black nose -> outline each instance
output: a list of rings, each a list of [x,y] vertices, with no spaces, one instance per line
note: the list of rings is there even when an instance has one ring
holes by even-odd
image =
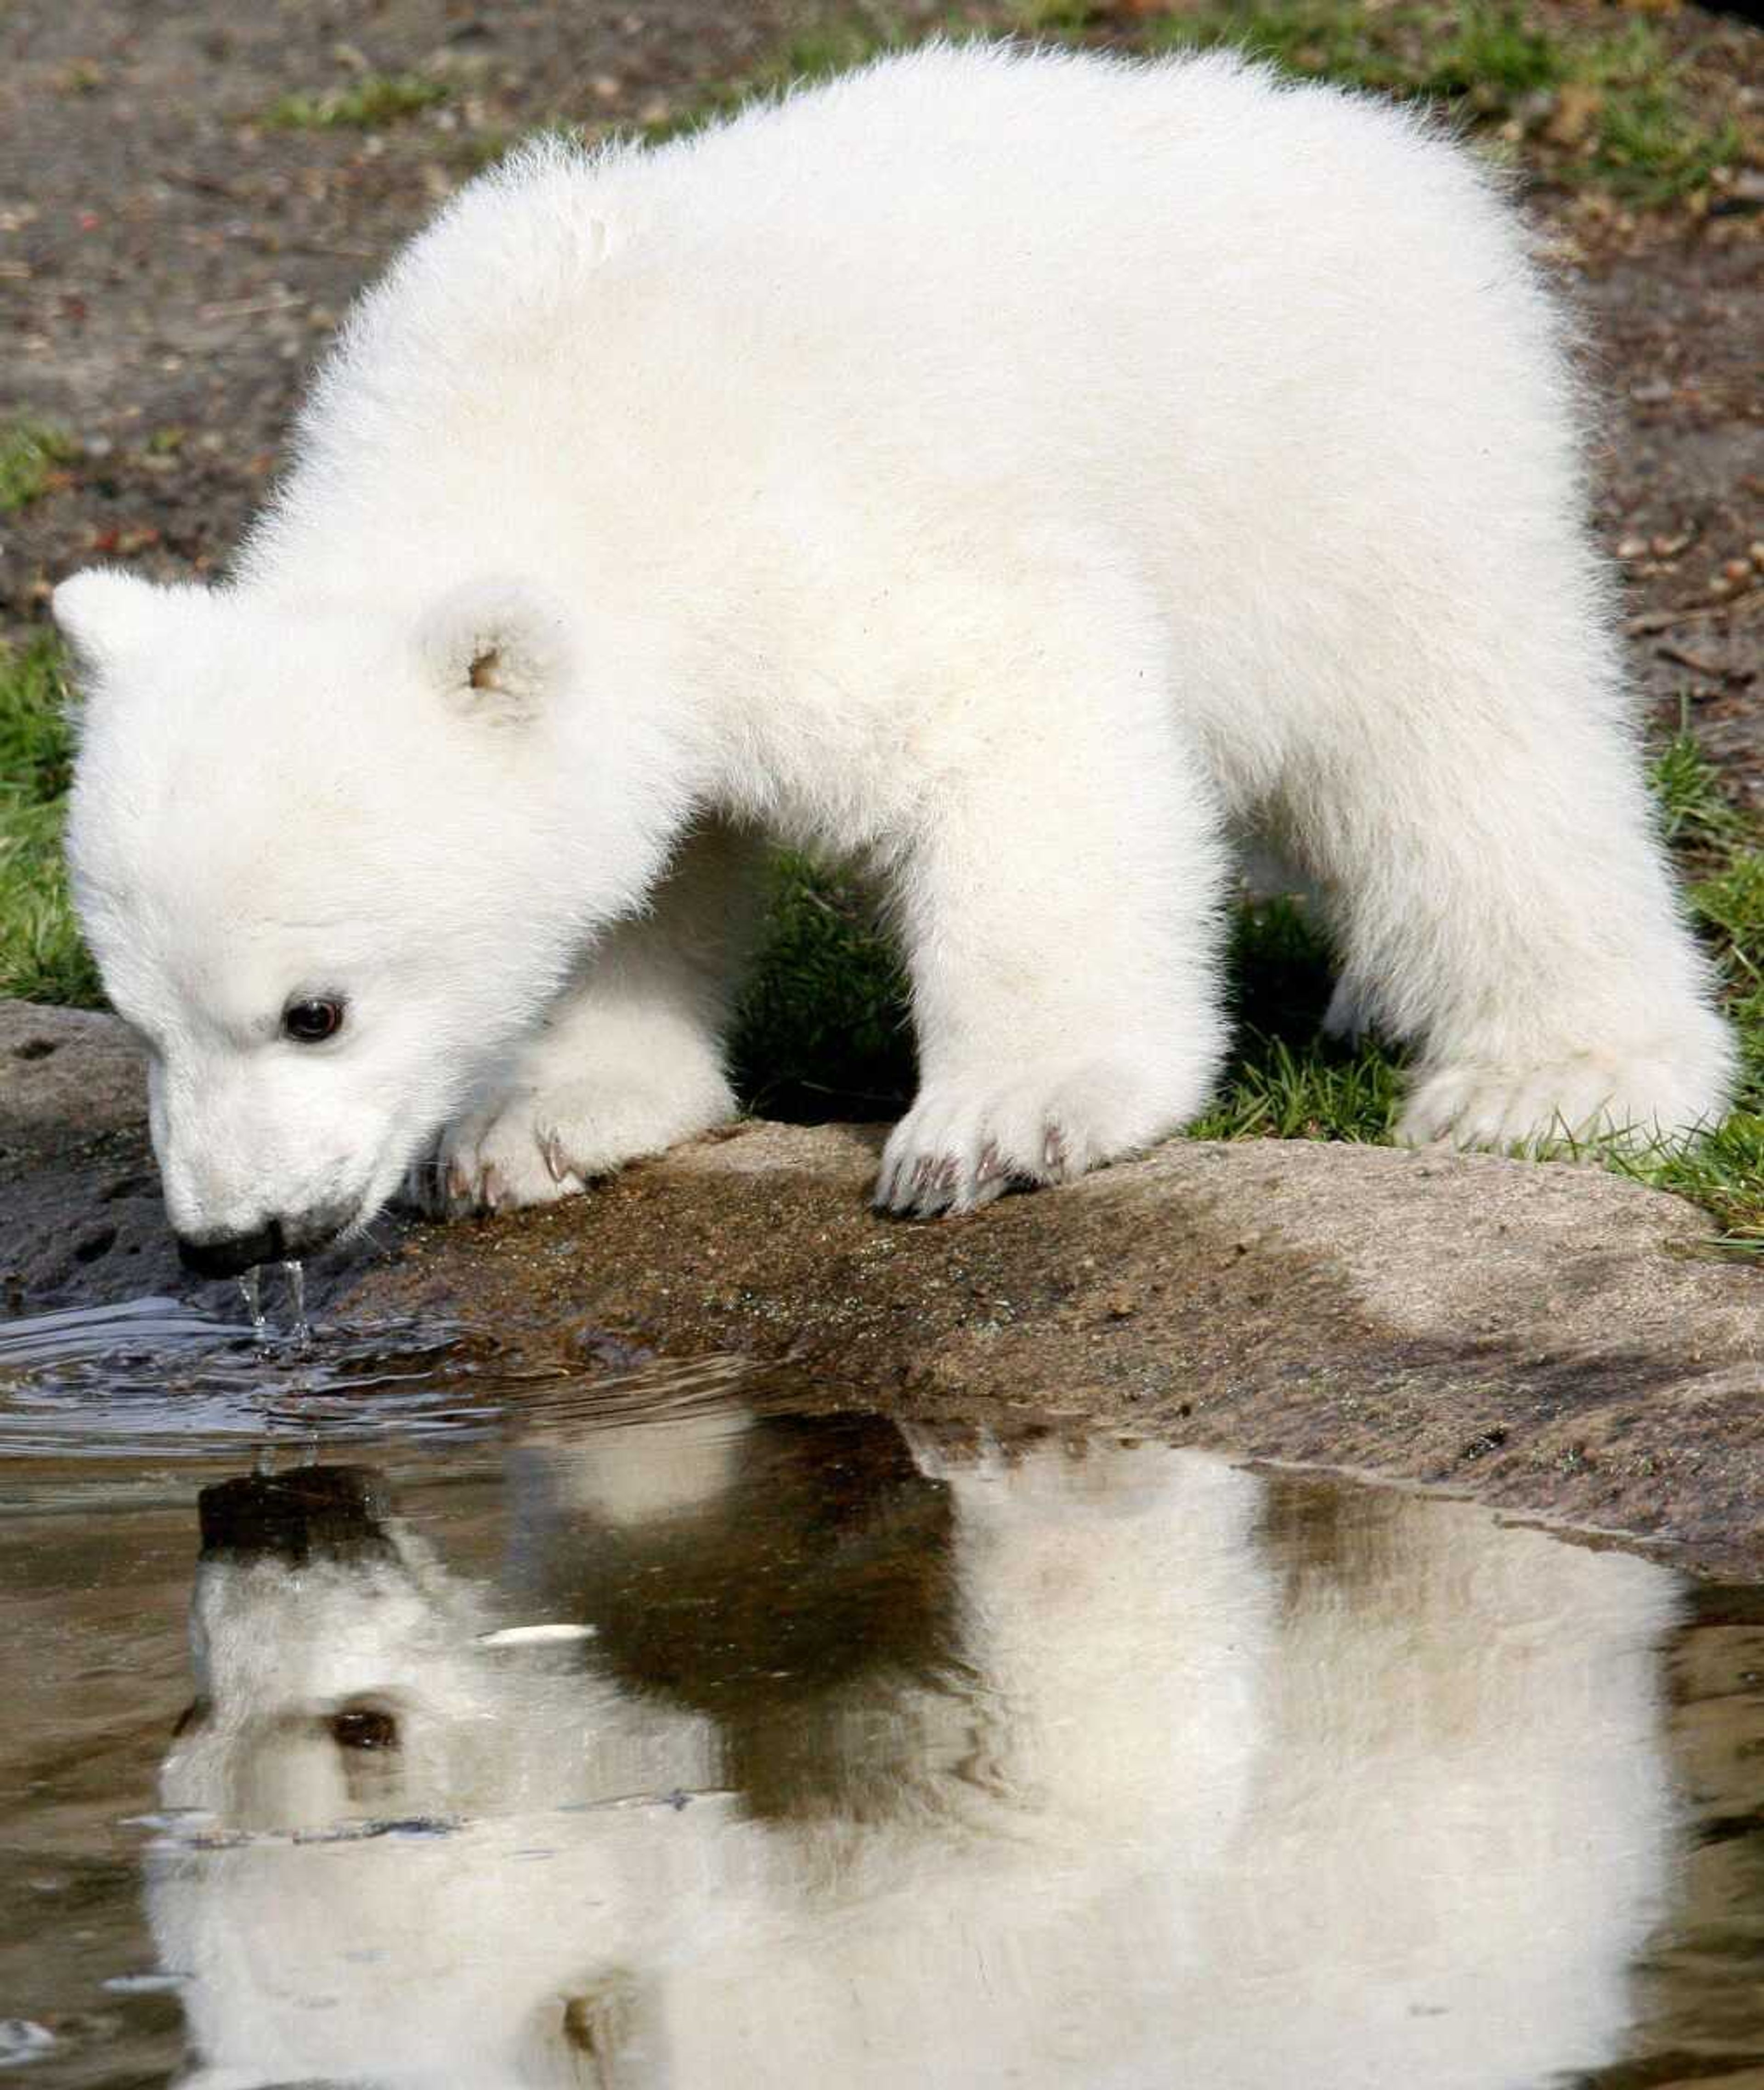
[[[339,1465],[307,1467],[282,1474],[242,1476],[203,1488],[199,1495],[202,1551],[204,1558],[276,1556],[297,1564],[316,1555],[344,1557],[384,1553],[391,1549],[384,1524],[392,1507],[384,1476],[376,1469]]]
[[[265,1225],[249,1233],[198,1239],[179,1235],[178,1241],[179,1258],[184,1269],[203,1278],[235,1277],[260,1264],[285,1260],[290,1253],[280,1219],[273,1219]]]

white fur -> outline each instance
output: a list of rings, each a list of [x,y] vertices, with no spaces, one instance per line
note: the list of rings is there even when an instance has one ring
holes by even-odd
[[[466,189],[361,304],[302,419],[298,461],[224,590],[165,596],[82,575],[57,596],[95,682],[72,836],[83,908],[113,995],[159,1049],[161,1150],[175,1223],[198,1236],[365,1215],[438,1134],[459,1202],[548,1197],[727,1114],[718,1043],[731,969],[718,953],[733,884],[694,902],[655,892],[687,827],[766,830],[880,872],[910,960],[923,1087],[885,1156],[881,1201],[927,1212],[1068,1174],[1157,1139],[1201,1107],[1223,1051],[1218,940],[1232,830],[1267,837],[1321,892],[1341,949],[1345,1011],[1416,1047],[1404,1137],[1523,1146],[1600,1125],[1682,1141],[1722,1113],[1732,1055],[1655,838],[1616,652],[1608,582],[1586,537],[1580,446],[1560,322],[1513,214],[1471,158],[1407,113],[1211,57],[1157,63],[934,45],[655,150],[532,148]],[[350,993],[349,1030],[319,1055],[275,1040],[283,1000],[315,981]],[[521,669],[521,699],[457,689],[459,649],[491,631]],[[616,985],[594,964],[614,919]]]
[[[197,2090],[344,2079],[373,2090],[497,2090],[564,2084],[753,2090],[1256,2090],[1427,2085],[1430,2090],[1520,2090],[1616,2060],[1633,2015],[1630,1966],[1662,1911],[1675,1810],[1663,1749],[1658,1638],[1675,1618],[1676,1579],[1657,1567],[1494,1527],[1483,1512],[1388,1494],[1352,1500],[1340,1549],[1271,1535],[1264,1483],[1200,1455],[1095,1443],[1032,1447],[992,1460],[922,1459],[952,1498],[947,1556],[960,1639],[934,1684],[891,1665],[846,1679],[847,1719],[775,1735],[792,1757],[830,1751],[861,1803],[749,1808],[733,1791],[715,1720],[603,1675],[593,1640],[569,1658],[481,1641],[493,1602],[401,1532],[395,1559],[203,1565],[195,1605],[200,1718],[171,1748],[162,1797],[193,1816],[152,1854],[148,1903],[161,1964],[182,1974]],[[709,1410],[655,1435],[530,1444],[522,1455],[552,1513],[521,1505],[520,1548],[569,1581],[572,1556],[623,1542],[648,1517],[688,1546],[727,1480],[740,1437]],[[333,1743],[328,1717],[365,1699],[397,1712],[400,1748],[364,1755]],[[790,1616],[740,1606],[739,1659],[762,1672],[794,1658]],[[760,1525],[741,1520],[758,1568],[801,1541],[792,1523]],[[346,1833],[413,1817],[453,1824],[446,1834]],[[824,1515],[824,1470],[792,1499],[813,1521]]]

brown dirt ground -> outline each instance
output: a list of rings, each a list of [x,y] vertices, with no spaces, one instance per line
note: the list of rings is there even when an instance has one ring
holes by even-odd
[[[0,19],[0,421],[23,413],[60,424],[79,446],[46,496],[0,522],[0,638],[41,618],[53,582],[96,557],[171,578],[220,566],[278,462],[278,446],[303,381],[354,290],[444,196],[507,139],[543,122],[588,127],[666,119],[765,65],[804,24],[805,0],[596,0],[542,8],[516,0],[278,0],[278,4],[143,8],[109,0],[11,0]],[[1625,569],[1637,680],[1662,716],[1685,705],[1740,791],[1764,806],[1764,395],[1757,376],[1764,327],[1764,183],[1755,173],[1670,211],[1629,214],[1597,189],[1565,182],[1543,130],[1520,141],[1531,203],[1586,320],[1591,376],[1607,406],[1597,462],[1596,530]],[[446,81],[446,102],[372,131],[278,128],[263,119],[281,96],[337,88],[365,70]],[[1649,17],[1742,114],[1764,101],[1764,32],[1685,6]],[[1120,0],[1093,40],[1130,42],[1148,16],[1186,0]],[[1624,11],[1587,0],[1545,0],[1565,24],[1620,24]],[[912,0],[901,19],[931,20],[929,0]],[[997,21],[1005,8],[984,0],[968,15]]]

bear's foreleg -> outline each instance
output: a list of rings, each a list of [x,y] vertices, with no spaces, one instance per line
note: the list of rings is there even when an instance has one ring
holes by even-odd
[[[939,762],[894,871],[894,897],[911,973],[921,1086],[887,1144],[874,1196],[880,1209],[921,1215],[971,1210],[1012,1187],[1057,1183],[1167,1136],[1202,1107],[1216,1077],[1226,1037],[1218,958],[1225,857],[1211,789],[1177,729],[1175,702],[1155,668],[1119,676],[1114,703],[1092,662],[1091,690],[1068,687],[1063,701],[1038,702],[1032,686],[1012,704],[975,703],[970,733]]]
[[[724,1069],[721,1036],[758,918],[756,845],[749,836],[721,825],[704,825],[688,836],[643,915],[616,925],[601,941],[578,978],[480,1105],[448,1129],[419,1201],[443,1215],[551,1202],[579,1191],[589,1180],[727,1121],[738,1107]]]

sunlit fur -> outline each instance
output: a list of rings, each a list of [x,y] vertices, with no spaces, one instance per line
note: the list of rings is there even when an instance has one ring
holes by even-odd
[[[1341,956],[1339,1007],[1414,1047],[1405,1138],[1517,1146],[1601,1123],[1681,1139],[1722,1112],[1732,1052],[1650,826],[1602,568],[1587,540],[1577,417],[1559,317],[1513,214],[1470,157],[1410,114],[1208,56],[1160,63],[936,45],[655,149],[531,148],[465,190],[361,304],[301,420],[297,460],[224,590],[152,596],[116,577],[77,578],[57,599],[96,682],[72,842],[88,925],[117,1000],[161,1049],[160,1146],[177,1223],[204,1232],[374,1203],[446,1123],[442,1180],[454,1203],[546,1199],[729,1112],[718,1043],[743,918],[740,831],[763,830],[878,871],[910,959],[923,1086],[886,1154],[882,1201],[929,1211],[1077,1172],[1171,1132],[1205,1101],[1224,1049],[1218,922],[1235,836],[1255,833],[1321,893]],[[307,1065],[273,1036],[286,995],[322,980],[355,998],[348,1033]],[[590,961],[594,932],[636,909],[693,822],[691,875]],[[513,663],[513,689],[474,686],[474,647]]]

